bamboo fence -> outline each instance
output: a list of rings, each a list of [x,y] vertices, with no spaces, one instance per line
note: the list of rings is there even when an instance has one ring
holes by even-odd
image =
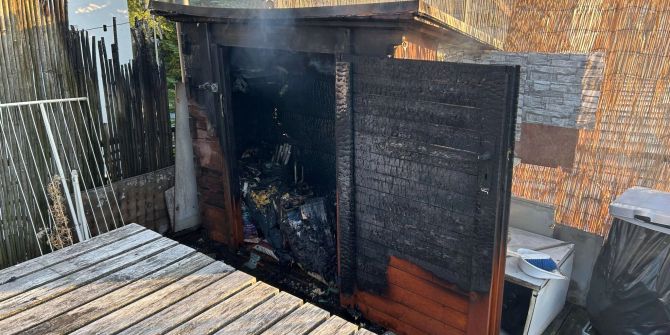
[[[169,166],[174,164],[172,128],[169,115],[166,74],[163,66],[156,64],[156,52],[153,41],[149,35],[145,33],[148,29],[145,24],[140,23],[132,30],[134,58],[129,64],[120,64],[116,43],[112,44],[111,58],[107,55],[104,39],[99,41],[97,47],[101,65],[100,75],[103,83],[103,93],[106,102],[108,122],[105,126],[108,135],[104,138],[104,146],[109,154],[107,158],[114,180],[133,177]]]
[[[518,0],[514,7],[513,18],[505,42],[505,50],[518,52],[580,53],[604,52],[606,66],[601,95],[594,128],[580,131],[574,166],[570,171],[521,164],[515,168],[513,193],[521,197],[550,203],[556,206],[555,218],[558,223],[602,235],[607,234],[611,223],[608,213],[608,205],[627,188],[638,185],[670,192],[670,42],[670,2],[665,0]]]
[[[105,42],[96,40],[83,31],[76,31],[69,27],[66,0],[0,0],[0,104],[85,97],[88,101],[83,105],[57,105],[49,108],[53,129],[61,129],[54,135],[65,142],[61,154],[67,160],[79,163],[80,180],[84,189],[96,188],[108,181],[116,181],[160,169],[173,164],[173,138],[168,111],[165,70],[157,64],[153,40],[139,27],[134,30],[135,58],[130,64],[120,64],[115,40],[111,47],[112,54],[108,56]],[[33,107],[5,108],[0,123],[4,137],[0,139],[0,268],[37,256],[46,251],[48,231],[36,231],[30,223],[31,214],[39,213],[44,220],[54,220],[47,214],[48,200],[31,201],[21,194],[21,186],[34,184],[35,197],[44,198],[40,190],[45,190],[54,174],[54,158],[48,150],[39,164],[31,154],[31,148],[38,152],[47,144],[44,121],[39,118],[39,107]],[[69,126],[70,131],[88,129],[99,129],[96,136],[91,137],[92,145],[80,145],[72,133],[66,133]],[[97,169],[104,171],[105,176],[89,173]],[[103,122],[103,113],[107,114],[109,122]],[[91,230],[97,233],[107,231],[97,228]],[[33,122],[30,115],[37,115]]]
[[[35,1],[1,0],[0,5],[0,103],[31,101],[74,96],[80,91],[75,78],[76,74],[69,62],[64,62],[62,58],[67,47],[64,37],[68,34],[66,22],[67,9],[64,1]],[[21,197],[20,185],[27,185],[30,180],[44,182],[46,164],[33,169],[22,168],[17,162],[25,156],[16,157],[19,148],[26,149],[36,145],[38,140],[44,140],[44,133],[33,133],[32,136],[20,136],[16,141],[0,140],[0,229],[2,233],[2,242],[0,246],[0,266],[4,267],[40,255],[43,246],[36,242],[35,233],[30,218],[32,213],[37,213],[39,208],[44,208],[47,204],[30,202]],[[19,120],[15,110],[14,119],[9,119],[9,115],[3,115],[2,131],[21,129],[21,125],[27,125]],[[18,166],[20,171],[12,170]]]

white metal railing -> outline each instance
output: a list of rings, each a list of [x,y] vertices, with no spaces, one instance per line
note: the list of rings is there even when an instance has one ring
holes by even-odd
[[[79,242],[90,238],[93,226],[98,234],[124,225],[118,200],[114,191],[100,143],[102,127],[93,115],[87,98],[71,98],[0,104],[0,214],[0,226],[4,239],[5,233],[28,222],[40,254],[44,254],[44,245],[54,251],[51,235],[54,231],[55,220],[47,188],[52,179],[58,176],[64,193],[72,224]],[[98,186],[108,186],[112,196],[100,196],[104,191]],[[83,205],[82,190],[86,198],[87,208]],[[91,223],[87,219],[86,210],[90,210]],[[107,209],[111,215],[105,215]]]

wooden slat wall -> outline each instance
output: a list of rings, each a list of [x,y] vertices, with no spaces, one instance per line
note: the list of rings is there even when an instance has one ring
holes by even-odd
[[[66,48],[65,38],[67,27],[64,23],[67,19],[67,11],[64,0],[49,0],[40,2],[21,0],[1,0],[0,5],[0,44],[2,52],[0,52],[0,102],[13,102],[66,97],[77,91],[74,82],[74,74],[67,64],[60,64]]]
[[[127,223],[137,223],[149,229],[162,233],[166,232],[169,228],[170,224],[165,195],[165,191],[175,185],[174,165],[145,174],[118,181],[109,186],[83,192],[82,197],[86,215],[88,222],[92,222],[94,214],[100,222],[101,232],[96,231],[92,225],[91,228],[94,236],[114,229],[113,222],[121,222],[121,218]],[[118,210],[114,199],[114,194],[118,200]],[[95,206],[88,206],[89,201]],[[97,202],[100,195],[101,203]],[[103,226],[102,222],[108,223]]]
[[[358,98],[353,98],[353,107],[360,115],[356,118],[356,155],[365,155],[364,160],[356,161],[356,185],[359,189],[356,196],[356,226],[357,286],[353,295],[347,296],[347,292],[343,290],[342,302],[346,305],[358,307],[366,317],[387,327],[400,334],[484,334],[491,330],[490,325],[495,323],[497,317],[489,305],[501,291],[491,284],[490,279],[482,279],[478,284],[492,286],[491,295],[474,293],[490,290],[478,288],[467,293],[453,285],[458,283],[463,288],[462,281],[465,270],[454,270],[459,261],[445,261],[435,265],[421,260],[421,254],[408,257],[412,262],[391,256],[387,266],[381,262],[389,253],[402,258],[402,253],[410,253],[419,250],[437,250],[441,253],[448,254],[451,247],[430,247],[437,240],[421,238],[420,242],[413,242],[413,238],[421,235],[422,229],[431,229],[441,224],[424,227],[416,222],[433,221],[450,226],[438,234],[448,235],[454,225],[445,223],[453,218],[448,215],[438,215],[434,208],[416,209],[426,204],[415,206],[412,201],[403,201],[393,205],[388,205],[396,199],[393,195],[396,189],[402,189],[403,196],[412,199],[416,198],[416,190],[426,180],[411,184],[415,177],[409,176],[411,187],[396,188],[393,178],[373,177],[377,173],[384,175],[384,161],[379,158],[389,154],[392,162],[400,152],[412,146],[395,137],[391,140],[396,144],[388,144],[389,140],[380,142],[370,141],[376,135],[384,134],[390,123],[380,122],[371,122],[371,116],[392,119],[402,114],[402,129],[411,130],[399,136],[407,136],[415,141],[427,142],[423,136],[432,136],[430,143],[447,141],[443,136],[453,136],[463,129],[478,129],[473,125],[481,119],[477,109],[467,109],[466,117],[450,134],[444,133],[427,135],[427,128],[416,131],[410,126],[415,117],[407,116],[421,112],[427,113],[421,119],[430,118],[430,124],[448,124],[448,121],[432,119],[433,114],[427,112],[431,106],[444,113],[444,106],[438,106],[425,102],[435,97],[429,97],[431,90],[426,88],[426,73],[434,74],[437,70],[414,71],[407,69],[399,73],[392,64],[384,64],[380,61],[373,63],[379,67],[364,73],[359,60],[357,74],[362,76],[354,85]],[[423,101],[420,109],[407,113],[408,108],[412,110],[412,104],[403,108],[379,108],[379,103],[363,94],[374,94],[377,98],[398,95],[399,82],[412,81],[412,72],[425,80],[408,86],[402,92]],[[407,44],[407,53],[399,52],[396,46],[396,58],[431,59],[432,52],[418,52],[418,50],[435,50],[435,46],[416,38],[405,38],[400,48]],[[463,216],[457,215],[464,228],[459,236],[453,238],[462,242],[458,247],[461,251],[466,249],[468,233],[464,232],[475,226]],[[463,213],[467,213],[469,206],[469,198],[463,198],[459,195],[450,199],[447,203]],[[483,268],[471,272],[475,278],[490,278],[486,257],[482,256],[475,263]],[[479,140],[465,140],[460,142],[456,140],[443,147],[456,147],[468,150],[478,150],[471,146],[478,144]],[[409,165],[403,164],[403,159],[409,156],[401,155],[396,171],[403,174],[421,164],[422,159],[415,160]],[[444,183],[451,178],[436,178],[433,183],[437,183],[436,187],[441,187],[441,192],[448,192],[449,186]],[[393,74],[393,80],[386,78],[375,82],[371,73],[379,74],[389,72]],[[441,76],[443,84],[458,77],[457,71]],[[389,252],[380,252],[386,248],[392,249],[397,244],[410,247]],[[467,82],[459,79],[460,88],[470,93],[478,91],[465,89]],[[500,124],[492,114],[487,114],[488,121],[496,125]],[[340,249],[340,271],[346,263],[342,257],[347,257]],[[440,194],[426,201],[434,206],[441,207],[435,202]],[[340,248],[349,248],[341,244],[347,236],[340,231]],[[485,229],[481,226],[474,236],[483,237]],[[404,226],[413,226],[411,233],[401,231]],[[468,107],[479,107],[490,113],[492,109],[473,104]],[[385,286],[375,286],[381,278],[385,279]],[[494,89],[486,88],[479,92],[493,93]],[[396,80],[397,86],[381,85]],[[437,169],[442,172],[451,171],[454,167]],[[459,160],[450,155],[452,165]],[[450,277],[444,276],[445,272],[458,274]],[[422,212],[420,220],[412,216]],[[467,181],[461,178],[456,178],[461,182],[466,185]],[[471,189],[466,186],[460,191],[469,194],[465,189]],[[446,101],[450,99],[446,96],[439,96]],[[380,114],[374,113],[376,105]],[[392,230],[395,226],[399,227],[399,231]],[[387,144],[395,149],[387,149]],[[468,170],[468,174],[478,173]],[[463,97],[460,102],[469,100]],[[449,102],[453,108],[456,103]],[[495,250],[487,255],[496,254]],[[501,111],[500,115],[509,115]],[[340,220],[340,229],[344,226]],[[445,236],[438,239],[450,239]],[[437,219],[431,219],[434,214]],[[495,238],[491,235],[489,241]],[[347,275],[341,272],[343,278]],[[390,217],[387,213],[393,213]]]
[[[498,48],[502,48],[508,29],[511,20],[513,20],[512,13],[512,8],[515,0],[421,0],[419,3],[419,13],[427,15],[457,30],[478,40]]]
[[[670,26],[670,2],[663,0],[554,0],[550,1],[520,0],[516,4],[505,46],[506,50],[517,52],[569,52],[574,53],[605,52],[606,67],[596,124],[593,130],[584,130],[580,132],[573,169],[565,171],[524,164],[517,166],[514,176],[514,194],[526,198],[546,202],[556,206],[555,220],[559,223],[594,233],[604,235],[609,229],[608,205],[618,195],[631,186],[638,185],[670,191],[670,116],[668,109],[670,98],[670,48],[668,41]]]
[[[354,304],[370,319],[384,326],[389,327],[399,334],[465,334],[468,330],[468,315],[470,307],[470,297],[459,292],[451,285],[437,278],[430,273],[411,263],[392,256],[387,271],[388,284],[388,292],[382,295],[377,295],[362,291],[357,291],[352,297],[343,297],[343,302]]]
[[[172,165],[173,161],[172,143],[173,139],[167,104],[167,85],[164,68],[156,64],[153,39],[145,33],[146,29],[141,22],[133,31],[135,59],[129,64],[120,64],[117,47],[113,42],[111,55],[107,55],[107,45],[104,40],[97,41],[84,31],[68,30],[67,0],[51,0],[38,2],[31,0],[0,0],[0,103],[79,97],[88,97],[94,122],[109,130],[105,139],[106,151],[110,153],[111,171],[115,180],[134,176]],[[103,125],[98,83],[97,63],[101,63],[105,104],[110,118],[109,126]]]

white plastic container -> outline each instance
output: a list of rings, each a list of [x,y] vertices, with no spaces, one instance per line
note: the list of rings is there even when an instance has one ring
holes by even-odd
[[[540,252],[525,248],[519,248],[516,252],[508,250],[507,255],[514,256],[518,258],[518,265],[521,270],[528,275],[535,278],[544,279],[567,279],[557,270],[551,271],[546,271],[537,267],[533,265],[526,260],[531,259],[551,259],[550,255]]]
[[[610,214],[619,219],[650,229],[670,235],[670,193],[650,189],[642,187],[634,187],[627,190],[614,201],[610,206]]]

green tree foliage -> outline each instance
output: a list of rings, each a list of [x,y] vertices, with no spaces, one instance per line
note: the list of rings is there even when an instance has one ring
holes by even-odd
[[[181,81],[181,76],[178,44],[175,24],[162,17],[152,15],[148,7],[148,0],[128,0],[129,18],[131,29],[135,29],[137,20],[145,22],[151,34],[155,31],[156,35],[159,39],[159,51],[166,73],[168,88],[170,111],[174,113],[175,87],[176,83]]]

